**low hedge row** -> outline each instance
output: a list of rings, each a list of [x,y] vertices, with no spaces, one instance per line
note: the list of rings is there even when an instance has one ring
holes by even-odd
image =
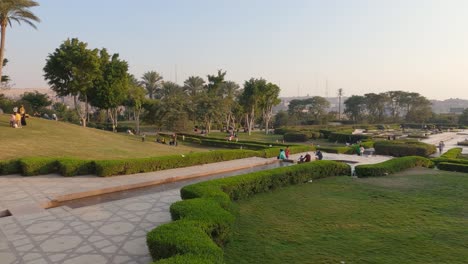
[[[283,135],[284,140],[288,142],[306,142],[309,138],[307,134],[299,132],[288,132]]]
[[[360,141],[367,140],[371,139],[371,136],[367,135],[357,134],[350,134],[337,132],[333,132],[329,134],[328,139],[329,141],[343,143],[355,143]]]
[[[252,173],[234,177],[213,180],[190,185],[182,188],[181,195],[184,200],[173,204],[171,208],[171,214],[174,222],[157,227],[147,234],[147,244],[151,255],[157,263],[171,264],[182,263],[223,263],[223,253],[220,246],[229,240],[232,226],[235,220],[235,210],[231,201],[243,199],[260,192],[266,192],[279,187],[308,182],[309,180],[341,175],[350,175],[350,169],[348,164],[330,161],[318,161],[309,163]]]
[[[177,136],[179,141],[182,141],[182,136],[184,136],[186,141],[188,137],[189,138],[194,138],[202,140],[210,140],[215,141],[226,142],[226,139],[222,138],[209,137],[202,135],[198,134],[180,133]],[[278,143],[271,142],[271,143],[266,142],[262,142],[245,140],[237,140],[239,141],[235,143],[244,144],[248,144],[261,145],[265,147],[274,146],[286,146],[286,144]],[[160,135],[164,135],[168,137],[172,136],[170,135],[172,134],[159,133]]]
[[[446,162],[442,162],[437,165],[438,169],[448,171],[461,172],[468,173],[468,164],[463,164]]]
[[[347,146],[338,147],[326,146],[317,146],[316,148],[317,150],[321,150],[323,152],[329,153],[344,154],[346,153],[353,154],[348,152],[353,152],[353,150],[351,147]]]
[[[432,154],[436,152],[436,146],[417,141],[393,140],[385,140],[383,141],[379,141],[375,142],[374,146],[377,154],[382,155],[386,155],[398,157],[407,156],[420,156],[427,157]]]
[[[457,145],[464,146],[468,146],[468,142],[466,139],[465,141],[457,142]]]
[[[367,177],[382,176],[398,172],[407,169],[415,167],[423,167],[434,168],[434,163],[430,160],[426,158],[418,156],[408,156],[406,157],[396,158],[380,163],[375,164],[371,164],[359,165],[355,167],[355,174],[360,177]]]
[[[454,148],[450,149],[446,152],[440,156],[441,158],[454,159],[458,158],[461,154],[462,152],[462,148]]]
[[[96,161],[75,159],[71,158],[47,158],[43,157],[25,158],[16,160],[0,161],[0,175],[14,174],[18,173],[27,176],[55,173],[59,173],[64,176],[71,176],[95,174],[102,177],[117,175],[130,174],[155,171],[218,162],[257,156],[267,158],[276,157],[282,147],[272,147],[265,149],[261,149],[257,151],[251,150],[221,150],[183,155],[175,155],[158,157],[133,159],[111,160],[100,160]],[[291,154],[316,150],[313,146],[299,145],[290,146]]]

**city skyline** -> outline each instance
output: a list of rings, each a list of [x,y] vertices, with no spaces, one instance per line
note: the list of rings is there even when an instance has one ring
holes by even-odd
[[[126,0],[93,2],[88,0],[73,2],[42,0],[39,7],[31,10],[42,19],[37,31],[25,25],[15,25],[7,30],[6,43],[6,57],[10,61],[3,71],[11,77],[14,88],[36,88],[47,87],[42,71],[47,55],[55,50],[65,39],[76,37],[88,44],[90,48],[105,48],[129,62],[130,72],[139,78],[144,72],[153,70],[162,74],[165,80],[176,81],[181,85],[188,76],[197,75],[206,79],[206,74],[213,74],[219,69],[227,70],[227,79],[235,81],[241,85],[246,79],[262,77],[281,86],[281,97],[315,95],[335,97],[338,89],[343,88],[346,96],[394,90],[417,92],[430,99],[468,98],[468,78],[465,73],[468,68],[468,53],[464,47],[468,40],[464,27],[468,21],[464,14],[468,7],[468,2],[459,0],[443,1],[434,0],[396,1],[287,1],[248,1],[226,2],[220,5],[218,1],[141,1],[137,5]]]

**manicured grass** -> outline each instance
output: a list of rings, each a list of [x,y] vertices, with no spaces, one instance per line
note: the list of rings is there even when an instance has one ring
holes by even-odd
[[[275,143],[277,139],[279,143],[281,143],[283,138],[283,135],[268,134],[268,135],[263,131],[253,131],[250,136],[248,133],[241,132],[237,133],[239,140],[254,141],[266,142]],[[211,137],[222,138],[226,138],[227,132],[212,132],[208,135]]]
[[[468,174],[453,173],[418,169],[401,174],[377,178],[355,179],[348,177],[335,177],[323,179],[312,183],[280,189],[270,193],[260,194],[239,203],[240,215],[235,225],[235,234],[225,249],[225,259],[228,263],[467,263],[468,255]]]
[[[209,149],[191,147],[180,145],[176,147],[151,142],[151,138],[148,137],[145,142],[141,142],[141,137],[115,133],[91,128],[85,128],[72,124],[37,118],[31,118],[27,119],[28,125],[22,128],[14,129],[9,127],[9,115],[0,115],[0,145],[3,149],[0,153],[0,160],[2,160],[25,157],[72,157],[86,159],[107,159],[151,157],[182,153],[187,153],[191,151],[206,151]]]

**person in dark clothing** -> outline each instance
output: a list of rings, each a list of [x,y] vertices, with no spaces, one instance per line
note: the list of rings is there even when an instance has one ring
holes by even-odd
[[[317,150],[316,154],[316,158],[319,160],[322,160],[323,159],[323,155],[320,150]]]

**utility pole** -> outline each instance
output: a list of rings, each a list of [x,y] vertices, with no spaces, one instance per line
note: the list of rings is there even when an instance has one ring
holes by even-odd
[[[339,88],[338,91],[339,104],[338,105],[339,110],[338,113],[338,119],[341,120],[341,99],[343,95],[343,89],[341,88]]]

